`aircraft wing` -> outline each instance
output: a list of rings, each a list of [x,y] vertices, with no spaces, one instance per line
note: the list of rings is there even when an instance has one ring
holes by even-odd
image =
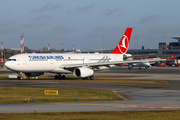
[[[149,56],[157,54],[158,53],[152,53],[148,54],[142,54],[129,56],[125,56],[126,58],[130,58],[137,57]]]
[[[166,59],[156,59],[152,60],[132,60],[122,61],[108,62],[93,63],[78,64],[73,64],[63,65],[59,67],[68,68],[72,68],[85,66],[88,67],[93,67],[102,66],[111,65],[124,64],[128,64],[142,62],[155,62],[162,61],[166,61]]]

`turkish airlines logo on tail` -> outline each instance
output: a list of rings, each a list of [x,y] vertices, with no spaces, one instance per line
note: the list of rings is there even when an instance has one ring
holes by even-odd
[[[130,40],[132,29],[133,28],[127,28],[125,32],[117,46],[115,48],[111,53],[112,54],[126,54],[128,49],[128,47]]]
[[[118,43],[119,52],[120,50],[121,54],[126,53],[127,52],[128,44],[128,37],[125,35],[123,35],[122,40],[121,40],[119,45]]]

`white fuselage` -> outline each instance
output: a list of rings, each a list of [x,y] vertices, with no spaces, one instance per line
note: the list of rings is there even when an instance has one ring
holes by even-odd
[[[123,61],[123,55],[121,54],[63,54],[59,53],[53,54],[49,53],[43,54],[37,54],[33,53],[35,54],[21,54],[15,55],[11,57],[5,62],[5,66],[9,69],[18,72],[22,72],[26,73],[35,72],[45,72],[64,73],[72,73],[73,70],[71,69],[64,69],[64,66],[69,65],[78,64],[82,64],[88,66],[88,63],[97,63],[108,62],[119,61]],[[105,66],[99,66],[96,68],[91,68],[94,70],[99,70],[104,68],[108,68]],[[125,54],[129,56],[131,55],[127,54]]]

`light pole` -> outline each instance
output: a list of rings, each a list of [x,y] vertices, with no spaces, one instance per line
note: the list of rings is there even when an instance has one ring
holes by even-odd
[[[165,48],[164,57],[166,57],[166,36],[164,36]]]
[[[134,51],[135,49],[135,43],[137,37],[137,56],[138,54],[138,36],[134,36]]]
[[[107,37],[105,37],[106,39],[105,46],[106,52],[107,54]]]
[[[60,47],[61,43],[59,43],[59,53],[60,51]]]
[[[166,45],[165,38],[166,38],[165,34],[164,37],[162,34],[161,38],[162,36],[162,57],[165,57]]]
[[[104,52],[104,35],[103,37],[103,54]]]

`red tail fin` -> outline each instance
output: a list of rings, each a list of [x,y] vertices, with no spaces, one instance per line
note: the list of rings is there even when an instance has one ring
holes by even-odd
[[[171,56],[167,59],[172,59],[177,55],[175,54]]]
[[[112,54],[126,54],[128,49],[128,46],[130,41],[131,33],[133,28],[127,28],[119,43],[116,47],[111,53]]]

